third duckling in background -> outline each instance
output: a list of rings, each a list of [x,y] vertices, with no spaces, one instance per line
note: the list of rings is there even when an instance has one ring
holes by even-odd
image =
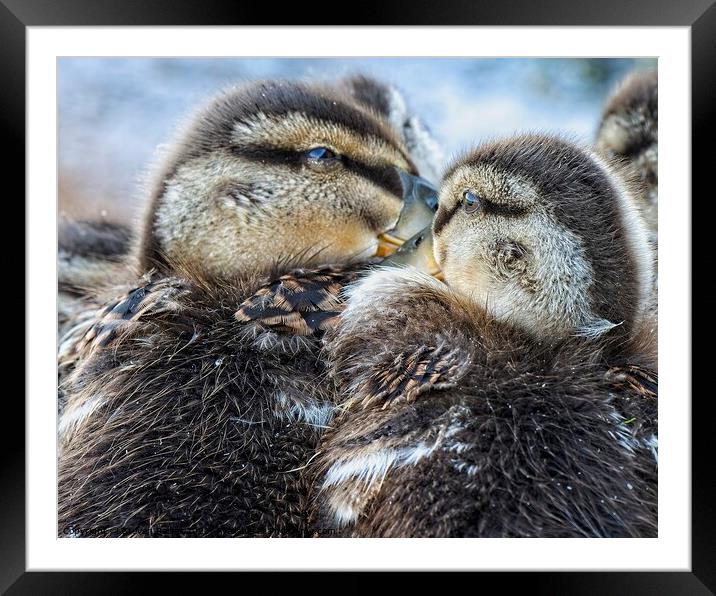
[[[596,142],[597,149],[608,157],[619,159],[633,169],[641,184],[640,190],[636,193],[636,197],[641,203],[647,224],[651,232],[652,241],[656,244],[658,224],[658,78],[657,69],[632,72],[621,82],[606,103],[598,131]]]

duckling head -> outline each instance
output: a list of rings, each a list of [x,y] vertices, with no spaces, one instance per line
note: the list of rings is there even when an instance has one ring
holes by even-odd
[[[416,188],[430,186],[419,177],[403,142],[383,116],[341,86],[334,87],[283,82],[260,82],[228,90],[217,97],[189,123],[158,175],[145,218],[137,252],[139,269],[171,269],[173,263],[190,264],[210,276],[227,277],[249,269],[258,271],[281,262],[303,267],[325,264],[348,264],[386,253],[401,240],[400,235],[381,236],[396,225],[406,195],[419,194]]]
[[[658,180],[658,80],[657,69],[633,72],[619,85],[606,104],[597,135],[596,144],[597,149],[608,157],[619,159],[631,165],[641,181],[645,215],[648,225],[655,231],[657,227]]]
[[[453,164],[444,177],[439,196],[439,205],[433,224],[434,254],[448,284],[465,294],[500,319],[511,321],[537,335],[550,337],[618,335],[630,329],[645,308],[650,292],[652,263],[647,241],[647,231],[626,184],[601,157],[566,140],[537,135],[525,135],[481,146]]]

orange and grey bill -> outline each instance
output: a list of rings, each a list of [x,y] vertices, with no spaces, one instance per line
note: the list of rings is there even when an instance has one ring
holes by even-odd
[[[397,251],[403,244],[405,240],[392,235],[388,232],[378,235],[378,245],[375,256],[382,258],[388,257]]]
[[[399,217],[394,227],[378,236],[379,243],[375,256],[383,258],[392,255],[407,241],[413,238],[431,224],[434,215],[437,198],[437,190],[425,180],[401,171],[401,178],[404,188],[403,203]]]

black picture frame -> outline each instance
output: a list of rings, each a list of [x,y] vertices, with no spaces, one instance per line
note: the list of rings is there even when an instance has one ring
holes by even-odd
[[[713,0],[674,2],[670,0],[603,0],[591,3],[579,3],[568,0],[501,2],[443,0],[439,2],[382,0],[378,3],[356,3],[349,12],[329,5],[251,3],[247,4],[183,0],[56,0],[52,3],[41,0],[0,0],[0,38],[3,48],[0,72],[2,86],[0,118],[6,147],[2,161],[3,180],[16,182],[11,191],[6,191],[6,201],[19,209],[20,201],[9,199],[24,193],[25,101],[25,74],[26,28],[31,26],[244,25],[313,25],[320,24],[341,25],[337,15],[348,14],[353,25],[554,26],[691,26],[692,71],[692,193],[711,197],[713,184],[708,180],[712,158],[713,111],[716,106],[716,7]],[[711,397],[707,394],[692,402],[692,572],[598,572],[487,574],[480,578],[480,590],[486,589],[485,580],[498,582],[501,592],[523,587],[536,594],[712,594],[716,592],[716,501],[711,442],[713,419],[709,414]],[[101,593],[147,592],[152,583],[161,581],[162,591],[170,591],[175,583],[184,590],[206,589],[207,574],[184,575],[147,573],[53,573],[25,572],[25,444],[21,437],[1,433],[3,444],[0,476],[0,589],[9,594]],[[24,418],[23,403],[6,392],[5,422],[19,429]],[[363,576],[349,583],[352,589],[376,589],[375,579]],[[13,308],[20,308],[19,294],[25,297],[19,283],[14,283]],[[668,399],[692,399],[689,394]],[[687,203],[688,197],[669,197]]]

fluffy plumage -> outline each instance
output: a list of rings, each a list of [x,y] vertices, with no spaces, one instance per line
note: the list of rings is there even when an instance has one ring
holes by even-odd
[[[344,84],[351,94],[359,101],[381,114],[399,134],[411,157],[421,175],[434,183],[439,180],[443,167],[444,156],[442,148],[435,140],[427,125],[415,114],[410,111],[403,95],[397,88],[361,75],[347,78]]]
[[[130,242],[130,232],[126,227],[105,222],[74,221],[63,217],[58,221],[58,335],[62,336],[78,314],[87,307],[84,299],[90,289],[106,281],[109,276],[114,275],[122,268],[121,261],[129,250]]]
[[[339,291],[375,252],[378,234],[392,228],[401,208],[401,180],[395,168],[416,171],[397,133],[376,110],[339,88],[282,83],[260,83],[222,95],[194,120],[159,172],[133,257],[139,272],[154,268],[142,281],[118,286],[98,297],[99,311],[77,319],[61,343],[64,406],[60,421],[59,500],[60,536],[304,536],[307,530],[307,484],[302,473],[334,411],[334,388],[321,353],[322,337],[342,308]],[[336,155],[320,162],[307,154],[315,147],[326,147]]]
[[[607,161],[587,149],[560,138],[538,135],[522,135],[480,146],[453,165],[446,174],[440,189],[440,204],[433,227],[435,255],[451,285],[468,294],[498,317],[512,320],[543,335],[599,335],[610,330],[611,335],[629,336],[630,329],[651,305],[654,255],[647,241],[647,230],[635,201],[633,187]],[[464,193],[469,191],[476,199],[475,206],[466,209]]]
[[[375,272],[353,287],[343,320],[329,344],[333,372],[344,397],[340,416],[323,439],[315,465],[314,528],[320,535],[388,537],[422,536],[537,537],[655,536],[656,530],[656,463],[654,455],[657,414],[653,355],[635,344],[609,359],[595,342],[578,337],[558,346],[550,345],[511,325],[497,321],[461,295],[423,275],[398,269]],[[649,370],[646,395],[637,376],[622,377],[622,370]],[[655,331],[646,327],[640,340],[651,344]],[[424,363],[416,376],[416,359]],[[372,296],[371,302],[353,297]]]
[[[160,159],[151,178],[147,208],[135,232],[110,224],[61,220],[59,230],[60,336],[88,311],[100,307],[91,295],[99,288],[135,279],[153,268],[167,274],[167,257],[173,262],[203,263],[212,276],[231,275],[253,265],[270,265],[269,260],[294,256],[296,266],[320,265],[350,259],[360,263],[375,250],[375,234],[397,218],[400,202],[394,198],[401,186],[392,166],[397,165],[413,172],[412,157],[423,175],[436,181],[442,153],[424,124],[406,108],[405,100],[396,88],[363,76],[353,76],[330,86],[267,81],[226,90],[188,120]],[[321,145],[333,148],[341,159],[309,168],[304,150]]]
[[[412,269],[383,268],[351,286],[341,323],[329,337],[330,368],[342,395],[341,414],[323,440],[315,464],[314,526],[322,535],[383,536],[578,537],[655,536],[657,528],[657,429],[656,326],[649,314],[650,265],[646,235],[627,185],[601,158],[564,140],[532,135],[481,146],[448,169],[440,190],[440,204],[433,226],[435,258],[442,267],[448,286]]]
[[[68,379],[71,390],[60,422],[59,535],[106,536],[300,536],[306,533],[306,486],[302,470],[333,414],[333,388],[325,377],[317,336],[323,331],[294,333],[265,320],[245,320],[246,304],[270,298],[274,275],[244,277],[218,286],[212,280],[184,275],[148,280],[109,308],[85,333],[83,349],[90,351]],[[294,313],[304,314],[313,307],[309,291],[306,303],[298,300]],[[290,280],[312,286],[313,279],[302,280],[297,271]],[[338,270],[325,272],[337,281]]]

